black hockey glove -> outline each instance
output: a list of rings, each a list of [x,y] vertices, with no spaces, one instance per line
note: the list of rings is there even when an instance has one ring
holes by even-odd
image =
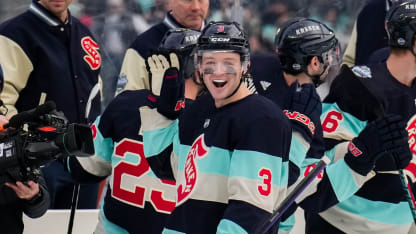
[[[353,139],[348,146],[348,152],[345,157],[345,161],[351,169],[364,176],[368,174],[375,166],[376,161],[381,157],[394,157],[393,161],[397,162],[397,169],[406,167],[412,156],[409,149],[407,132],[405,129],[405,124],[401,117],[397,115],[389,115],[381,119],[368,123],[366,127],[361,132],[358,137]]]
[[[302,134],[307,142],[311,143],[316,130],[316,126],[320,124],[320,117],[322,110],[322,106],[320,98],[316,91],[314,84],[304,84],[300,86],[296,81],[289,87],[289,91],[288,95],[287,100],[284,107],[284,112],[290,120],[292,124],[292,128],[296,131]]]
[[[151,107],[155,107],[159,113],[170,119],[176,119],[179,115],[181,111],[185,106],[184,91],[184,80],[179,70],[179,61],[177,56],[174,52],[169,55],[170,59],[170,63],[164,55],[152,55],[147,60],[147,68],[149,73],[151,90],[153,95],[149,96],[148,98],[151,103]]]

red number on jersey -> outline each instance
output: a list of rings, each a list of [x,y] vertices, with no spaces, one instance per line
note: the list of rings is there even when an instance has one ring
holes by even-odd
[[[263,180],[263,184],[258,186],[258,190],[261,195],[266,196],[270,195],[271,191],[272,174],[270,170],[264,168],[259,171],[259,175]]]
[[[144,206],[146,191],[150,191],[150,201],[157,211],[164,213],[168,213],[172,212],[175,206],[175,202],[163,198],[163,191],[149,188],[145,185],[135,184],[135,191],[130,191],[122,188],[122,184],[123,176],[134,176],[136,181],[150,171],[150,168],[143,152],[143,144],[140,142],[124,139],[118,144],[116,146],[114,154],[119,157],[124,158],[126,153],[138,157],[139,161],[138,163],[134,164],[124,161],[119,162],[113,169],[113,187],[112,196],[119,200],[134,206],[137,206],[143,208]],[[172,186],[172,182],[168,181],[160,180],[161,183]]]
[[[336,111],[330,111],[326,116],[322,124],[322,128],[324,132],[334,132],[337,128],[339,126],[339,122],[343,120],[343,117],[341,113]]]
[[[313,165],[309,165],[305,170],[304,174],[305,178],[312,170],[314,168],[318,165],[316,164],[311,164]],[[317,176],[318,179],[321,179],[323,176],[323,169]]]

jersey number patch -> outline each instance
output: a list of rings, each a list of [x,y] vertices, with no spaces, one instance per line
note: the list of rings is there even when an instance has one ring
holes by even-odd
[[[261,195],[266,196],[270,195],[271,191],[272,174],[270,170],[265,168],[262,168],[259,172],[259,178],[260,176],[263,180],[263,182],[262,184],[258,186],[258,191]]]
[[[336,111],[330,111],[326,116],[323,122],[322,123],[322,128],[324,132],[328,132],[329,133],[333,132],[338,128],[339,124],[339,122],[343,120],[343,117],[341,113]]]
[[[119,157],[124,158],[127,153],[138,157],[139,162],[135,164],[124,161],[119,162],[113,169],[113,187],[112,196],[117,199],[131,205],[143,208],[144,206],[146,193],[150,193],[150,202],[156,210],[162,213],[171,213],[175,206],[175,201],[167,200],[163,198],[163,192],[150,187],[144,183],[140,185],[139,178],[145,176],[150,171],[150,167],[144,155],[143,148],[143,143],[124,139],[118,144],[116,146],[114,154]],[[133,179],[138,182],[135,186],[135,191],[130,191],[122,188],[123,179],[128,180],[128,176],[133,176],[137,178]],[[162,183],[171,186],[175,185],[172,181],[158,180]]]

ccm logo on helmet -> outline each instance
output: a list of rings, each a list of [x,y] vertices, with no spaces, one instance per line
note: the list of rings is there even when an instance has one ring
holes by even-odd
[[[230,40],[230,38],[226,38],[220,37],[222,38],[210,38],[210,41],[213,42],[229,42]]]

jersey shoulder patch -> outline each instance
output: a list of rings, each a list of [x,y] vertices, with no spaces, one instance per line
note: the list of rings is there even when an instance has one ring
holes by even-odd
[[[371,69],[369,67],[365,66],[353,66],[351,70],[357,77],[364,78],[372,78],[372,76]]]

